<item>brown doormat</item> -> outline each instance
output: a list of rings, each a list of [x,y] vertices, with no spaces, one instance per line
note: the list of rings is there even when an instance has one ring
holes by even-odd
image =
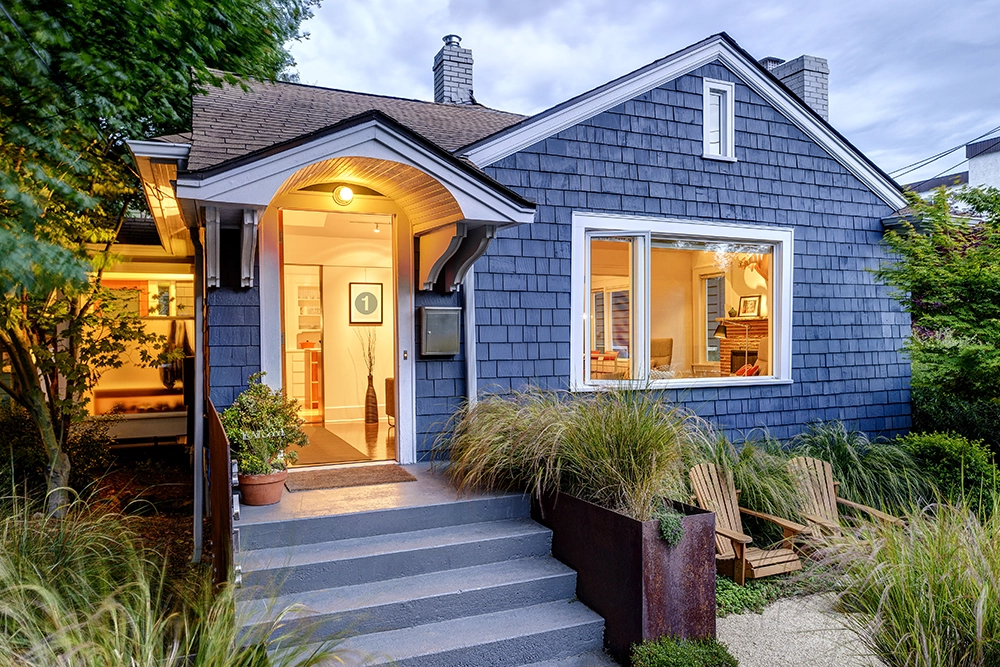
[[[285,482],[285,487],[291,492],[320,489],[373,485],[416,481],[416,478],[399,465],[391,464],[319,470],[291,470]]]

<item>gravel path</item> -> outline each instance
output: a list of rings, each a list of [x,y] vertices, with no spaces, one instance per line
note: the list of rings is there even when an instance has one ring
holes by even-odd
[[[842,625],[838,614],[832,610],[832,595],[814,595],[801,597],[781,599],[765,608],[762,614],[748,613],[717,619],[717,639],[726,645],[742,667],[879,667],[883,664],[865,651],[852,632]]]

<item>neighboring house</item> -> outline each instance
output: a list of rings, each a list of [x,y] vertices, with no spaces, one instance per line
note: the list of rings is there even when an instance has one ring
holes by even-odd
[[[872,434],[905,431],[910,423],[908,362],[900,351],[910,320],[870,272],[885,259],[881,219],[906,204],[897,185],[826,122],[826,62],[813,57],[758,63],[725,34],[716,35],[529,118],[485,108],[473,99],[471,53],[452,35],[434,61],[435,103],[281,83],[249,83],[249,91],[229,85],[194,97],[192,132],[158,141],[132,142],[160,238],[184,241],[163,246],[193,285],[195,366],[194,401],[206,390],[218,409],[228,406],[255,370],[301,402],[313,445],[303,450],[302,463],[427,459],[438,431],[464,401],[482,392],[541,387],[588,391],[623,382],[685,404],[732,434],[763,426],[779,438],[791,437],[814,419],[841,419]],[[364,423],[367,387],[376,391],[379,424]],[[361,357],[370,331],[375,333],[373,369]]]
[[[967,170],[904,185],[904,189],[913,191],[925,197],[942,186],[949,190],[955,190],[967,186],[988,186],[1000,188],[1000,136],[967,144],[965,150],[968,166]]]

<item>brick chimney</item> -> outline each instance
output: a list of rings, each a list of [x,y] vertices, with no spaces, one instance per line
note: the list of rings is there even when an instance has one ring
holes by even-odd
[[[457,104],[471,104],[476,102],[473,96],[473,60],[471,50],[460,47],[461,38],[457,35],[451,34],[443,37],[444,45],[434,58],[433,70],[434,76],[434,99],[436,103]]]
[[[761,60],[761,64],[825,120],[829,120],[829,68],[827,59],[808,55],[804,55],[786,62],[774,57],[768,57]]]

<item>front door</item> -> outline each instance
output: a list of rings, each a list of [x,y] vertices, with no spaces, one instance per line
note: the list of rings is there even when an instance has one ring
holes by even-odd
[[[282,308],[284,388],[287,395],[298,400],[311,445],[300,450],[298,465],[306,466],[396,459],[397,343],[393,216],[382,214],[349,214],[285,209],[282,214]]]

